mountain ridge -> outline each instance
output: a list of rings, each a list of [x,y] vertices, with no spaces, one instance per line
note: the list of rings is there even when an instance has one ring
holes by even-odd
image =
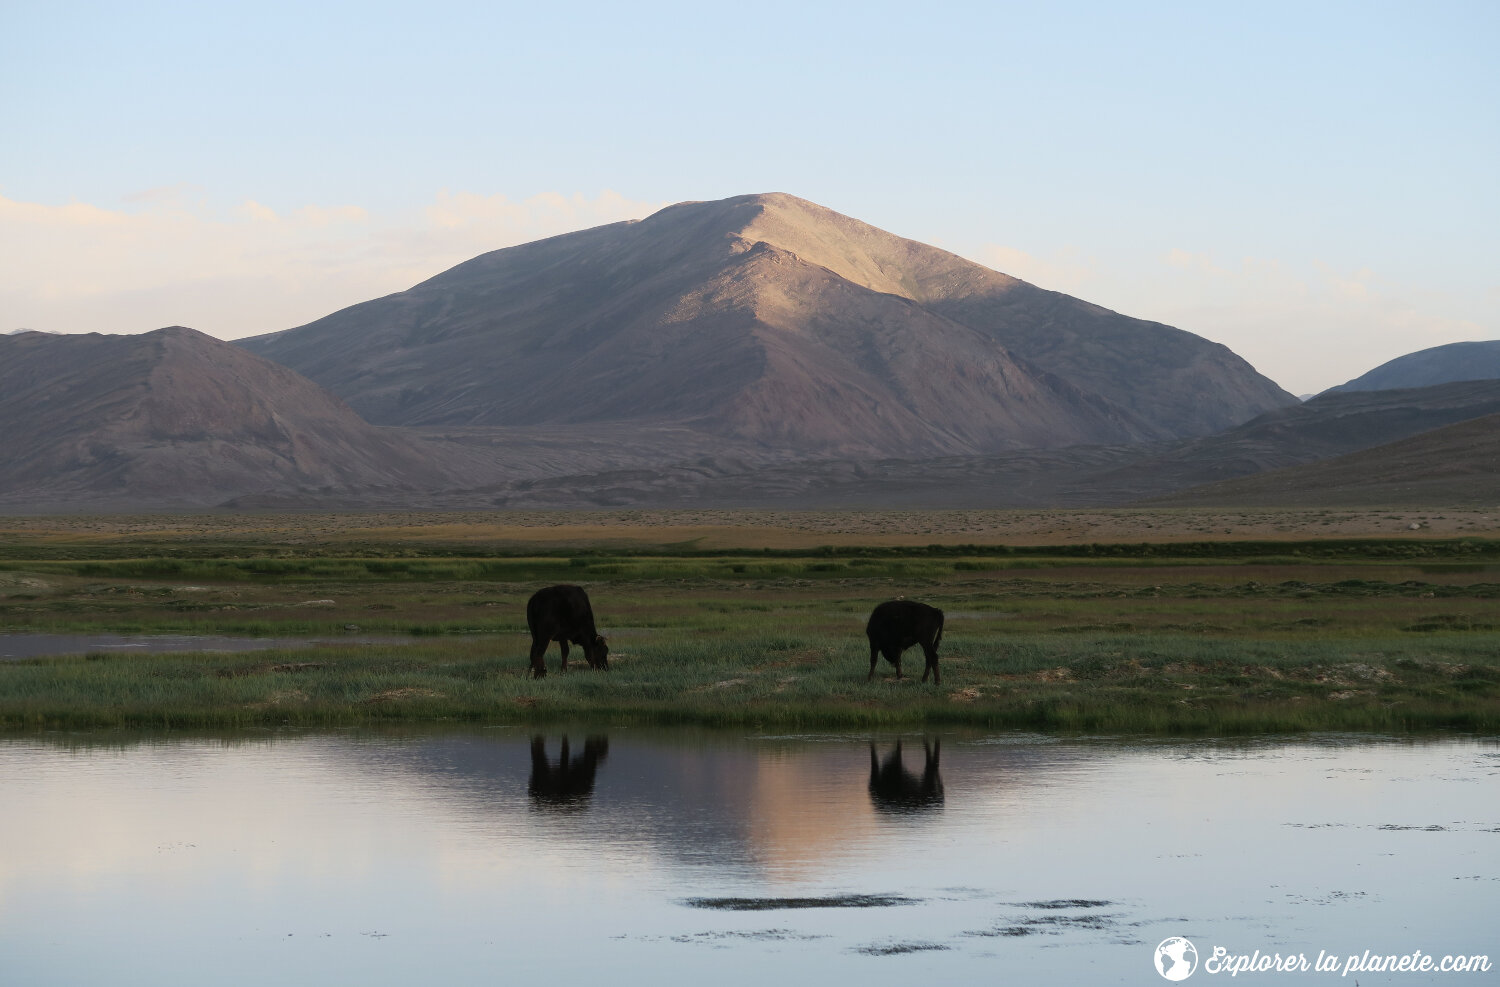
[[[1431,386],[1436,384],[1500,378],[1500,340],[1487,341],[1463,341],[1432,347],[1406,354],[1386,362],[1344,384],[1329,389],[1323,394]]]
[[[958,454],[1094,442],[1131,442],[1207,433],[1295,400],[1225,348],[1171,327],[1134,319],[1035,286],[781,192],[670,206],[642,220],[612,224],[480,255],[402,292],[351,307],[302,327],[240,341],[247,349],[290,366],[343,397],[372,423],[433,426],[581,424],[626,421],[682,425],[785,449],[788,455]]]
[[[1144,502],[1160,506],[1197,507],[1220,506],[1247,507],[1270,505],[1279,507],[1324,506],[1443,506],[1495,505],[1500,499],[1500,413],[1454,423],[1379,446],[1320,461],[1188,489]]]
[[[365,424],[344,403],[293,372],[193,329],[171,327],[137,335],[21,333],[0,338],[0,420],[9,436],[0,463],[6,481],[0,501],[16,503],[29,499],[140,505],[211,504],[240,493],[277,488],[338,490],[413,489],[450,476],[424,449],[405,436]]]

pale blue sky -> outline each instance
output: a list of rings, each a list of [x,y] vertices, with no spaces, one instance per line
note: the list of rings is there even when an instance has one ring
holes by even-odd
[[[1039,284],[1220,340],[1298,393],[1337,384],[1397,354],[1444,342],[1500,336],[1496,240],[1500,151],[1500,3],[1040,4],[460,4],[89,4],[0,1],[0,261],[16,280],[0,286],[0,330],[138,331],[181,322],[227,338],[288,327],[418,280],[480,251],[647,211],[663,203],[771,190],[792,192],[905,236],[929,241]]]

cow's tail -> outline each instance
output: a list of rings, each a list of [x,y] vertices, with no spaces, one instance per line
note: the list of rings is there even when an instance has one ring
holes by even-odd
[[[944,617],[942,610],[938,610],[938,623],[937,632],[934,638],[933,647],[935,652],[941,641],[943,629]]]

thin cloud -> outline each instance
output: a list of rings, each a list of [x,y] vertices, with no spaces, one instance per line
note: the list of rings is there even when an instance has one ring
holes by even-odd
[[[201,199],[205,191],[204,187],[186,182],[180,182],[172,185],[156,187],[128,194],[122,197],[122,201],[133,204],[147,204],[180,203],[190,198]]]
[[[397,215],[379,215],[355,204],[311,204],[283,213],[250,199],[222,212],[207,208],[192,186],[178,184],[129,196],[136,209],[110,209],[79,201],[56,206],[0,198],[0,260],[8,274],[0,290],[0,330],[26,328],[73,332],[138,332],[173,324],[188,325],[227,339],[304,324],[343,307],[406,288],[479,253],[569,231],[644,216],[660,207],[607,192],[596,196],[544,194],[522,199],[442,191],[427,204]]]
[[[1295,393],[1316,392],[1352,378],[1396,356],[1447,342],[1495,338],[1500,301],[1492,290],[1461,300],[1432,293],[1422,294],[1367,267],[1344,269],[1323,262],[1295,267],[1277,258],[1245,257],[1232,263],[1210,252],[1173,248],[1155,256],[1107,261],[1070,250],[1041,255],[991,243],[975,253],[974,260],[1047,289],[1062,291],[1132,316],[1170,324],[1227,345],[1263,373]]]
[[[1075,249],[1070,247],[1046,256],[1038,256],[1010,246],[987,244],[972,259],[990,268],[1047,289],[1071,294],[1080,292],[1101,276],[1097,260],[1091,257],[1084,257]]]

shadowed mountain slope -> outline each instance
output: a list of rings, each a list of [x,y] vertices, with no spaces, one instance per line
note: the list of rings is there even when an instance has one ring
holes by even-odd
[[[299,371],[341,396],[371,422],[424,426],[554,425],[632,422],[682,426],[793,456],[960,455],[1024,448],[1159,440],[1214,432],[1295,400],[1225,348],[1179,330],[1127,317],[1005,276],[933,247],[900,238],[792,196],[771,194],[675,205],[640,221],[613,224],[482,255],[401,293],[357,305],[297,329],[241,341],[240,345]]]
[[[1204,486],[1152,501],[1162,506],[1409,506],[1500,505],[1500,413],[1455,424],[1378,447],[1321,462]]]
[[[175,327],[138,335],[58,335],[29,332],[0,337],[0,426],[6,437],[0,457],[0,504],[97,504],[117,508],[216,504],[230,497],[266,490],[397,491],[445,483],[448,477],[418,444],[406,436],[363,423],[344,403],[293,372],[194,330]]]
[[[1422,387],[1460,381],[1500,379],[1500,340],[1453,343],[1421,350],[1396,358],[1344,384],[1330,389],[1323,394],[1346,392]]]
[[[703,457],[657,469],[623,468],[583,471],[574,476],[521,476],[486,490],[483,497],[496,505],[614,506],[651,504],[749,506],[772,503],[785,507],[1096,507],[1120,505],[1205,484],[1328,459],[1382,445],[1455,423],[1500,413],[1500,381],[1474,381],[1414,389],[1329,395],[1265,414],[1237,428],[1204,438],[1133,446],[1078,446],[1055,450],[1024,450],[996,455],[903,459],[835,460],[781,464],[743,464],[730,457]]]
[[[1152,488],[1164,492],[1324,460],[1379,446],[1438,428],[1500,412],[1500,381],[1480,380],[1406,389],[1323,394],[1305,403],[1271,411],[1233,429],[1215,435],[1174,444],[1155,454],[1146,449],[1122,468],[1092,478],[1101,491]]]

